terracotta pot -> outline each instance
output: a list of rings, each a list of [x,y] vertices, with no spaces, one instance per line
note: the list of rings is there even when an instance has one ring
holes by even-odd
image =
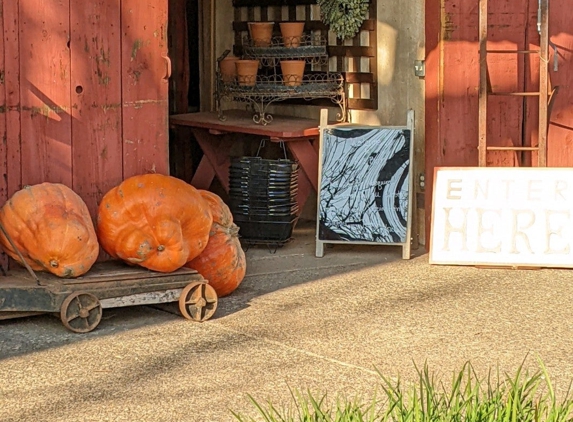
[[[227,83],[235,81],[237,73],[236,68],[235,62],[239,60],[239,58],[234,56],[228,56],[219,62],[219,65],[222,81]]]
[[[300,41],[304,30],[305,22],[280,22],[280,28],[284,46],[289,47],[295,48],[300,46]]]
[[[274,25],[274,22],[249,22],[248,25],[250,37],[253,42],[253,45],[259,47],[266,47],[270,46],[271,42]]]
[[[283,81],[284,85],[291,86],[300,86],[302,82],[304,72],[305,64],[305,60],[281,60],[280,63],[283,77]]]
[[[236,60],[235,63],[238,83],[242,86],[254,86],[256,83],[256,77],[258,72],[259,64],[259,60]]]

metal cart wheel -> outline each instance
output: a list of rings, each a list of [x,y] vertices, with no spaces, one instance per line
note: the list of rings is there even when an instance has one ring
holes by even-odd
[[[199,322],[205,321],[212,317],[216,310],[218,303],[218,297],[213,287],[206,283],[200,282],[193,282],[186,286],[181,293],[179,300],[179,309],[182,315],[187,319]]]
[[[74,292],[67,297],[61,305],[60,316],[62,322],[65,327],[71,331],[77,333],[86,333],[91,331],[97,327],[101,320],[102,316],[102,307],[100,302],[96,296],[86,292]]]

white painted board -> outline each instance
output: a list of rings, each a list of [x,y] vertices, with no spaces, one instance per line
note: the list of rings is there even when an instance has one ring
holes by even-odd
[[[573,268],[573,174],[573,168],[470,168],[439,168],[435,169],[431,231],[430,264],[478,265]]]

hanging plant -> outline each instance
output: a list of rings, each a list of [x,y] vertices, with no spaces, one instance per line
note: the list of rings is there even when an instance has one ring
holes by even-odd
[[[320,7],[321,20],[331,28],[329,29],[336,33],[337,37],[344,40],[353,38],[359,31],[361,26],[368,14],[369,4],[367,0],[317,0],[317,3]]]

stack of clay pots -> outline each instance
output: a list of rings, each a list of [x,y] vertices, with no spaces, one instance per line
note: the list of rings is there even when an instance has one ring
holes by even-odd
[[[235,81],[241,86],[251,87],[256,85],[258,71],[260,64],[260,60],[253,60],[241,59],[232,55],[224,58],[219,63],[222,81],[225,83],[234,83]],[[274,22],[249,22],[248,25],[252,46],[265,48],[272,46],[272,38]],[[304,75],[305,60],[281,60],[280,63],[283,80],[284,85],[291,87],[300,86]],[[296,48],[300,46],[302,34],[304,29],[304,22],[282,22],[279,24],[284,47],[289,48]]]
[[[300,86],[304,75],[305,61],[303,60],[281,60],[280,64],[283,77],[283,83],[287,86]],[[288,48],[296,48],[300,46],[302,36],[304,29],[304,22],[281,22],[280,24],[281,34],[284,46]]]
[[[240,86],[256,86],[256,78],[259,66],[259,60],[243,60],[234,56],[228,56],[219,62],[221,77],[224,83],[234,83],[236,80]]]

